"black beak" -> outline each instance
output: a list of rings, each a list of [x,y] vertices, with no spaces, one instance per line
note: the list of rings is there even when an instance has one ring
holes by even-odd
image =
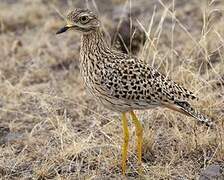
[[[65,26],[64,27],[57,31],[56,34],[60,34],[63,33],[69,29],[71,27]]]

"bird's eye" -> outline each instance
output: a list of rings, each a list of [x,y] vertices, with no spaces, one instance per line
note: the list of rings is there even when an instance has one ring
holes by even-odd
[[[80,22],[83,24],[87,23],[89,20],[88,16],[83,16],[81,17],[80,18]]]

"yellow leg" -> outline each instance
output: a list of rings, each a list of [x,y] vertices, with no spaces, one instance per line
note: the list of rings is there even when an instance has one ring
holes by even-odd
[[[135,124],[136,131],[137,141],[137,156],[139,164],[141,165],[142,157],[142,151],[143,135],[143,129],[141,124],[137,117],[133,111],[130,112],[134,125]]]
[[[124,113],[122,113],[122,122],[123,126],[124,140],[122,150],[122,172],[125,176],[126,168],[126,163],[127,159],[128,147],[129,135],[128,126],[128,122],[126,116],[126,114]]]

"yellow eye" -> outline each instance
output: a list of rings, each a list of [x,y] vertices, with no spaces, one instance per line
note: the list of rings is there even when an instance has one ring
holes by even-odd
[[[85,24],[90,21],[89,20],[88,16],[82,16],[81,18],[80,16],[80,22],[83,24]]]

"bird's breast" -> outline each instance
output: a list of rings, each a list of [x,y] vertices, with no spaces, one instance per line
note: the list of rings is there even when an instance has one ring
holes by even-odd
[[[80,67],[81,75],[83,79],[84,83],[86,87],[91,93],[92,94],[96,96],[97,95],[99,90],[97,88],[100,86],[101,80],[104,75],[104,70],[105,70],[101,63],[96,62],[97,59],[96,58],[93,54],[90,54],[86,53],[88,54],[83,54],[81,57],[81,62]]]

